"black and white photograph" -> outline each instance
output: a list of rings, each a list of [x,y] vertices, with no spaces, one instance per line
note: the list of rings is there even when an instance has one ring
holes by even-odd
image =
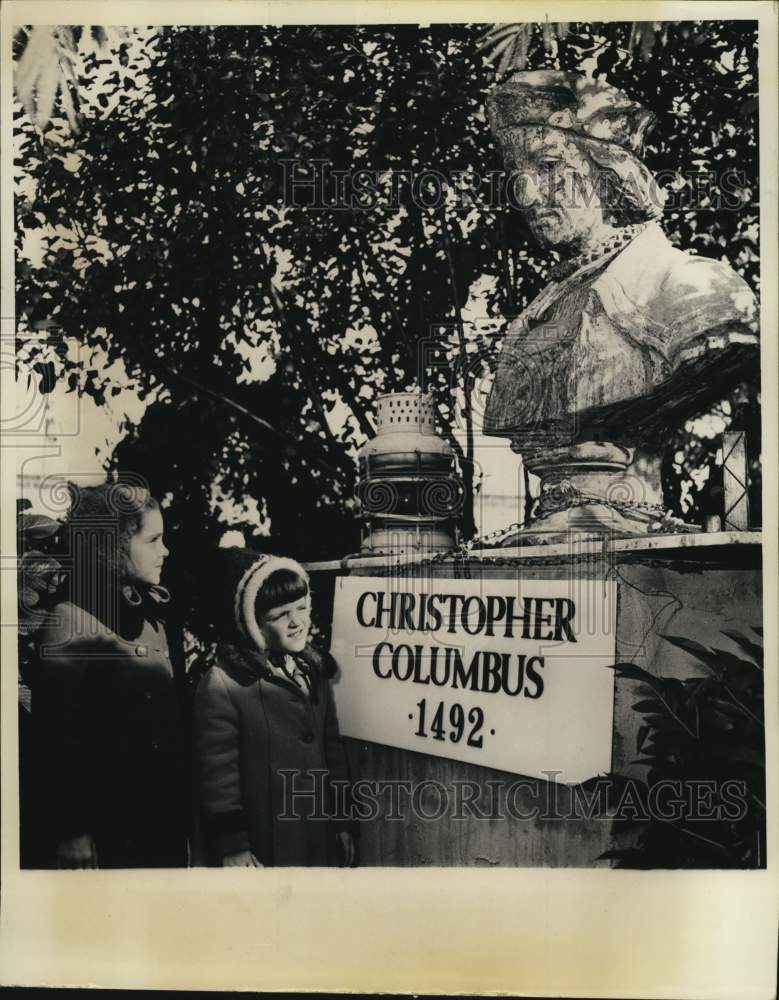
[[[3,729],[4,866],[77,894],[111,871],[115,888],[143,878],[262,891],[282,877],[356,891],[362,880],[436,868],[442,889],[467,869],[499,881],[541,869],[562,880],[587,869],[606,888],[621,879],[688,879],[701,905],[704,873],[747,872],[762,892],[773,868],[775,718],[776,339],[776,65],[776,18],[770,4],[651,4],[653,21],[635,19],[636,4],[565,4],[598,20],[529,19],[520,3],[448,16],[445,4],[340,17],[337,5],[257,5],[245,23],[227,23],[230,4],[191,4],[191,19],[139,16],[132,4],[87,4],[93,20],[10,2],[2,26],[14,81],[4,103],[4,247],[3,364],[3,628],[18,669],[4,656]],[[716,959],[709,982],[666,979],[664,996],[725,996]],[[616,977],[588,980],[591,996],[662,995]],[[743,997],[770,995],[756,965]],[[488,971],[477,988],[511,990]]]

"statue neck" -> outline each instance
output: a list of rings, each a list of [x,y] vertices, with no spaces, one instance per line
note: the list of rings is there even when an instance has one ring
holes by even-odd
[[[582,239],[565,247],[558,248],[560,255],[565,259],[572,259],[591,255],[601,247],[608,244],[611,240],[615,239],[624,227],[616,227],[604,222],[587,232]]]
[[[551,269],[550,276],[552,280],[559,281],[572,274],[580,268],[620,251],[630,243],[639,233],[645,229],[649,222],[640,222],[621,227],[605,226],[597,230],[598,238],[591,238],[585,243],[580,244],[578,249],[571,248],[569,252],[560,248],[559,252],[562,259]],[[592,235],[594,237],[596,231],[594,229]]]

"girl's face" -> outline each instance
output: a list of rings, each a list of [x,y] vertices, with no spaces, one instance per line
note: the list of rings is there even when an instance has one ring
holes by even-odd
[[[301,652],[306,645],[311,624],[310,597],[307,595],[297,600],[271,609],[265,613],[259,623],[268,650],[292,654]]]
[[[163,563],[169,552],[164,544],[163,537],[164,524],[161,512],[157,509],[151,509],[144,512],[140,529],[130,538],[128,556],[128,573],[132,580],[151,585],[159,584]]]

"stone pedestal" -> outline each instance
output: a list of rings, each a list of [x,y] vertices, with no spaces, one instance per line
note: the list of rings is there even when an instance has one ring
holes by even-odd
[[[376,556],[353,557],[345,570],[340,561],[309,565],[316,618],[326,636],[332,617],[334,585],[341,574],[418,580],[419,589],[431,593],[441,578],[502,579],[526,587],[535,580],[571,579],[582,594],[604,580],[616,580],[616,662],[632,662],[658,676],[685,678],[706,672],[696,659],[662,638],[668,633],[739,652],[722,631],[762,623],[761,535],[757,532],[723,533],[624,538],[604,545],[601,541],[472,552],[466,564],[455,558],[433,561],[410,556],[393,562]],[[385,798],[382,813],[361,823],[361,866],[608,867],[598,856],[619,845],[610,820],[584,815],[575,798],[576,786],[554,784],[463,762],[354,739],[345,739],[352,779],[373,782],[404,782],[414,789],[433,782],[447,790],[450,804],[466,783],[479,793],[482,807],[494,793],[498,818],[481,817],[467,811],[455,820],[450,812],[428,821],[404,813],[388,822],[389,800]],[[633,707],[641,695],[638,682],[620,677],[615,681],[611,771],[643,778],[647,770],[635,763],[637,739],[643,716]],[[553,796],[566,820],[534,816],[533,809]],[[507,787],[520,780],[506,803]]]
[[[698,526],[681,524],[663,508],[660,475],[661,456],[652,452],[597,440],[589,440],[523,455],[527,470],[541,479],[541,493],[532,519],[518,531],[502,540],[502,546],[533,544],[539,540],[552,541],[572,534],[603,535],[617,538],[646,535],[672,524],[677,531],[697,531]]]

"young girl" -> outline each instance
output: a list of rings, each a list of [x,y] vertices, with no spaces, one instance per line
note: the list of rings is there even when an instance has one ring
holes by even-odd
[[[336,784],[343,794],[347,779],[347,767],[328,678],[336,672],[332,660],[317,654],[307,643],[311,621],[308,577],[302,567],[291,559],[272,557],[237,548],[220,550],[221,570],[217,577],[230,617],[230,641],[218,646],[216,662],[199,683],[195,701],[195,729],[200,801],[205,839],[213,864],[228,866],[299,866],[354,865],[355,849],[348,822],[334,818]]]
[[[180,677],[174,675],[163,618],[170,594],[159,585],[162,567],[168,553],[163,536],[163,516],[156,501],[144,488],[118,483],[72,490],[73,504],[67,523],[67,578],[64,591],[38,636],[38,651],[32,694],[32,724],[42,766],[39,782],[46,791],[44,827],[51,840],[51,864],[68,868],[169,867],[187,865],[187,833],[190,796]]]

